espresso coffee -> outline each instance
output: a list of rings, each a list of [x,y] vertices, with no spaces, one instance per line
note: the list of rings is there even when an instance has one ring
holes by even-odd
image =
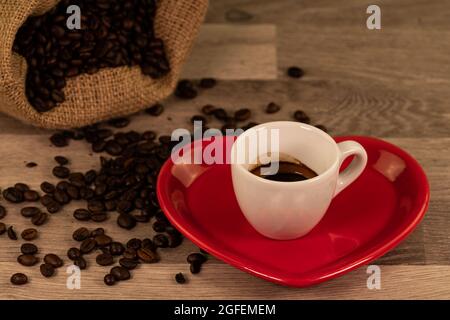
[[[251,170],[251,173],[268,180],[284,182],[294,182],[301,181],[313,178],[319,175],[314,171],[299,161],[295,162],[283,161],[278,161],[276,162],[271,162],[267,164],[261,165]],[[269,168],[275,166],[273,165],[278,165],[278,169],[279,168],[275,174],[265,175],[262,174],[262,168]]]

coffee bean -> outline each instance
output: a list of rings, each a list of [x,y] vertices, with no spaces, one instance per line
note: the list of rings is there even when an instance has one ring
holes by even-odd
[[[187,258],[187,262],[191,264],[194,263],[198,263],[203,264],[207,259],[203,254],[199,253],[191,253]]]
[[[66,191],[69,186],[70,185],[68,181],[60,181],[56,186],[56,190],[65,191]]]
[[[12,203],[20,203],[24,201],[24,199],[23,192],[15,188],[11,187],[9,188],[8,188],[3,191],[3,195],[4,199]]]
[[[108,219],[108,215],[104,212],[99,212],[97,213],[93,213],[91,216],[91,220],[95,222],[102,222],[107,220]]]
[[[176,96],[182,99],[193,99],[197,97],[197,92],[194,88],[192,82],[188,80],[183,80],[179,81],[175,90],[175,96]]]
[[[117,219],[117,223],[121,228],[128,229],[128,230],[133,229],[136,225],[136,221],[132,216],[128,214],[123,213],[119,215],[119,216]]]
[[[99,138],[103,140],[104,139],[106,139],[112,136],[113,135],[113,131],[109,129],[99,129],[96,133]]]
[[[271,114],[275,113],[281,110],[281,106],[273,102],[270,102],[267,106],[265,110],[266,113]]]
[[[115,128],[123,128],[129,125],[130,121],[129,119],[125,118],[116,118],[109,120],[108,123],[111,126]]]
[[[152,116],[154,116],[156,117],[161,115],[164,111],[164,106],[161,104],[157,103],[150,107],[145,110],[146,113]]]
[[[113,264],[114,262],[113,256],[107,253],[102,253],[96,257],[96,263],[102,266],[108,266]]]
[[[109,154],[113,156],[117,156],[121,154],[123,152],[123,148],[122,147],[119,143],[114,140],[110,140],[106,143],[105,147],[105,151]]]
[[[31,221],[34,225],[39,226],[43,225],[47,220],[48,216],[46,212],[41,212],[31,218]]]
[[[97,141],[92,144],[92,151],[96,153],[100,153],[104,151],[106,146],[106,142],[102,139]]]
[[[167,224],[165,222],[161,221],[157,221],[153,223],[153,227],[152,225],[154,231],[160,233],[165,231]]]
[[[225,134],[227,134],[227,130],[232,130],[233,132],[236,128],[236,121],[235,123],[234,119],[230,119],[225,122],[225,124],[221,127],[221,131]]]
[[[133,218],[137,221],[135,222],[140,222],[145,223],[150,221],[151,216],[147,214],[142,211],[138,213],[132,213]]]
[[[287,71],[288,76],[292,78],[300,78],[304,75],[304,71],[301,68],[294,66],[290,67],[289,67]]]
[[[145,140],[149,141],[153,141],[156,137],[156,133],[153,131],[148,130],[143,133],[142,134],[142,138]]]
[[[161,135],[158,139],[161,144],[163,144],[168,145],[172,143],[172,137],[168,135]]]
[[[85,181],[87,185],[91,185],[93,183],[97,176],[97,173],[93,170],[88,170],[90,171],[86,172],[85,177]]]
[[[91,231],[91,232],[90,236],[94,238],[98,236],[103,235],[105,234],[105,230],[102,228],[98,228]]]
[[[62,134],[58,133],[54,134],[50,137],[51,144],[52,143],[55,147],[59,147],[58,148],[67,146],[69,144],[68,139],[63,136]]]
[[[249,109],[245,108],[244,108],[236,111],[234,115],[234,119],[237,121],[244,121],[248,120],[251,116],[251,112]]]
[[[168,223],[168,222],[167,218],[164,213],[160,210],[159,210],[155,213],[155,217],[157,221],[161,221],[166,223],[167,225]]]
[[[181,245],[183,240],[183,238],[181,234],[179,233],[168,233],[169,243],[169,248],[175,248]],[[167,229],[166,231],[168,231]]]
[[[86,187],[82,187],[81,189],[80,187],[80,195],[81,199],[86,200],[92,200],[92,199],[94,196],[94,191],[91,189]]]
[[[15,230],[14,232],[14,228],[15,227],[11,226],[10,227],[9,226],[7,230],[7,234],[9,238],[9,239],[13,240],[17,240],[18,239]]]
[[[156,251],[157,248],[156,247],[152,240],[148,238],[145,238],[142,242],[142,246],[141,247],[143,248],[147,248],[153,251]]]
[[[323,125],[319,125],[321,124],[315,126],[315,127],[327,133],[328,131],[328,129]]]
[[[103,234],[104,235],[97,235],[95,238],[95,240],[98,246],[100,247],[104,247],[109,246],[112,242],[112,238],[108,236]]]
[[[18,263],[19,263],[24,266],[33,266],[39,262],[39,259],[33,255],[23,254],[17,258]]]
[[[43,182],[40,186],[41,189],[44,193],[49,194],[53,194],[56,190],[55,186],[52,184],[48,182]]]
[[[86,269],[87,265],[87,264],[86,260],[82,257],[80,257],[74,260],[74,265],[78,266],[81,269],[79,270],[83,270]]]
[[[91,216],[91,214],[88,210],[84,209],[76,209],[73,214],[74,218],[80,221],[85,221],[90,220]]]
[[[40,271],[43,276],[47,278],[51,277],[53,276],[55,272],[55,268],[50,264],[46,263],[40,265]]]
[[[133,270],[134,269],[139,265],[139,261],[131,259],[123,258],[122,257],[119,261],[119,264],[123,267],[129,270]]]
[[[144,263],[155,263],[159,261],[159,255],[148,248],[137,249],[137,255],[141,262],[142,261]]]
[[[308,124],[310,123],[310,119],[308,115],[307,117],[307,114],[301,110],[296,110],[294,114],[294,118],[296,121]]]
[[[53,25],[51,28],[51,33],[57,38],[62,38],[66,33],[64,28],[57,25]]]
[[[1,222],[0,223],[0,235],[4,234],[7,230],[7,228],[5,224]]]
[[[227,119],[228,117],[228,115],[226,111],[222,108],[216,108],[213,112],[214,117],[218,118],[217,119],[222,121]]]
[[[87,254],[93,251],[97,245],[96,241],[93,239],[90,238],[83,240],[80,246],[80,250],[83,254]]]
[[[134,260],[137,259],[137,251],[135,249],[131,248],[127,248],[123,253],[123,257],[125,258]]]
[[[55,254],[47,254],[46,256],[45,254],[44,261],[45,263],[49,264],[55,268],[58,268],[62,266],[63,265],[63,261],[60,257]]]
[[[68,178],[70,174],[70,170],[66,167],[62,166],[58,166],[53,168],[53,175],[58,178],[64,179]]]
[[[131,248],[135,250],[138,250],[142,245],[142,241],[140,239],[134,238],[128,241],[126,246],[128,247],[126,248]]]
[[[64,166],[68,164],[69,164],[69,160],[66,157],[62,156],[55,156],[54,159],[60,166]]]
[[[16,183],[14,186],[15,189],[23,193],[30,190],[29,186],[23,183]]]
[[[59,212],[61,209],[61,205],[57,202],[55,201],[51,201],[46,207],[47,211],[52,214]]]
[[[55,201],[51,195],[43,195],[45,196],[41,197],[40,201],[42,205],[47,207],[49,205],[54,202],[55,202]]]
[[[208,105],[210,104],[203,106],[201,110],[203,114],[208,115],[212,115],[214,112],[216,108],[212,105]]]
[[[23,243],[21,247],[21,252],[26,255],[33,255],[37,253],[38,251],[38,250],[37,246],[31,243]]]
[[[25,207],[21,209],[21,215],[27,218],[30,218],[40,213],[42,211],[39,208],[35,207]]]
[[[110,274],[114,277],[116,281],[124,281],[130,279],[131,275],[129,271],[125,268],[121,266],[116,266],[111,269]]]
[[[80,242],[85,240],[89,238],[90,237],[90,233],[88,229],[83,227],[80,228],[74,231],[72,237],[75,241],[79,241]]]
[[[105,275],[104,279],[104,283],[109,286],[110,286],[114,285],[116,281],[115,277],[111,274],[106,274],[108,275]]]
[[[75,186],[73,185],[69,185],[67,188],[66,192],[69,198],[69,200],[78,200],[82,197],[80,197],[80,193],[79,189]],[[55,198],[56,198],[56,193],[54,194]]]
[[[198,262],[195,262],[190,264],[190,272],[193,274],[198,274],[201,270],[201,268],[202,264]]]
[[[201,122],[202,124],[206,124],[207,122],[206,118],[204,116],[200,115],[195,115],[191,117],[191,121],[192,123],[197,122]]]
[[[39,193],[35,191],[31,190],[28,190],[23,193],[25,201],[34,202],[39,200],[40,198]]]
[[[183,274],[182,273],[178,273],[177,275],[176,273],[175,279],[178,284],[182,284],[186,283],[186,280]]]
[[[16,273],[12,275],[10,279],[10,282],[15,285],[23,285],[27,283],[28,282],[28,278],[25,274],[21,273]]]
[[[169,245],[169,240],[166,235],[162,234],[158,234],[153,237],[153,243],[158,247],[163,248],[167,248]]]
[[[3,219],[7,214],[6,208],[0,205],[0,219]]]
[[[86,179],[84,174],[79,172],[72,172],[69,176],[68,180],[70,181],[72,187],[73,186],[78,188],[82,188],[86,186]]]
[[[26,162],[26,167],[29,168],[33,168],[38,166],[38,164],[34,162],[28,162],[27,164]]]
[[[68,250],[67,255],[69,259],[74,261],[81,257],[82,256],[81,251],[77,248],[73,247]]]
[[[112,242],[110,246],[110,251],[111,255],[116,256],[123,255],[121,254],[125,251],[125,247],[119,242]]]
[[[27,241],[31,241],[36,239],[38,235],[38,231],[36,229],[32,228],[28,228],[28,229],[23,230],[21,234],[22,239]]]
[[[212,88],[216,86],[217,82],[215,79],[211,78],[204,78],[200,80],[199,86],[202,88],[208,89]]]

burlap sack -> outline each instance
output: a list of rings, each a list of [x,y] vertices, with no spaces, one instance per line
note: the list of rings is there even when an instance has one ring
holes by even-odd
[[[176,85],[182,66],[188,55],[206,11],[209,0],[159,0],[155,26],[156,35],[162,38],[165,43],[166,51],[171,67],[171,72],[163,78],[156,80],[142,74],[139,67],[124,67],[104,69],[93,75],[82,75],[68,80],[65,89],[66,101],[47,113],[38,113],[29,103],[25,95],[25,80],[27,64],[24,58],[11,51],[16,33],[20,27],[30,15],[37,15],[42,14],[57,4],[60,0],[0,0],[0,111],[28,123],[45,128],[67,128],[78,127],[115,117],[122,116],[136,112],[145,108],[169,95]]]

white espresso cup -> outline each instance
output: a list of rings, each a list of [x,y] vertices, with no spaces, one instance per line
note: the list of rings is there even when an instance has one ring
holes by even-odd
[[[281,240],[294,239],[305,235],[317,225],[327,210],[333,198],[358,178],[366,166],[367,160],[367,153],[360,144],[354,141],[345,141],[338,144],[325,132],[312,126],[297,122],[281,121],[267,123],[256,126],[246,131],[237,138],[232,147],[231,154],[231,166],[234,191],[239,205],[247,220],[259,233],[270,238]],[[303,181],[287,182],[269,180],[254,174],[250,171],[262,164],[277,161],[288,161],[295,158],[318,174],[314,177]],[[339,173],[343,161],[350,156],[355,156],[352,162],[343,172]]]

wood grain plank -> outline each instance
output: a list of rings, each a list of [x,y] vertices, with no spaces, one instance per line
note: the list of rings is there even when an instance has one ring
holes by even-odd
[[[292,115],[295,110],[302,109],[310,115],[314,123],[326,124],[334,135],[344,135],[349,134],[391,137],[450,137],[450,109],[448,105],[450,91],[438,92],[421,86],[413,85],[406,88],[380,84],[373,84],[369,87],[362,86],[360,81],[348,79],[342,81],[303,79],[305,80],[290,80],[278,81],[221,81],[216,88],[209,90],[200,90],[198,98],[191,101],[185,101],[170,97],[163,103],[168,107],[163,121],[149,117],[138,117],[139,125],[155,129],[160,132],[182,126],[188,126],[190,115],[199,111],[204,104],[211,104],[231,110],[247,107],[253,110],[255,120],[262,122],[280,119],[292,119]],[[17,134],[32,133],[44,133],[42,130],[30,129],[4,116],[0,116],[0,132]],[[265,115],[264,108],[272,100],[283,106],[282,111],[274,115]],[[212,125],[218,125],[213,120]]]
[[[383,30],[378,31],[365,30],[366,8],[370,1],[343,0],[338,3],[327,0],[307,1],[285,0],[213,0],[197,45],[183,75],[186,79],[214,76],[222,80],[213,90],[201,90],[197,100],[183,102],[171,96],[164,102],[167,108],[163,116],[156,119],[146,115],[135,115],[130,129],[151,130],[166,134],[179,127],[191,128],[189,118],[205,104],[210,103],[230,109],[250,107],[257,122],[289,119],[295,109],[302,109],[312,116],[313,122],[327,125],[333,135],[361,134],[383,137],[411,153],[424,168],[430,181],[431,197],[430,207],[422,223],[402,244],[374,263],[382,266],[382,290],[368,290],[366,268],[360,268],[341,278],[306,289],[286,288],[257,279],[211,258],[199,276],[189,276],[190,282],[185,286],[176,285],[173,280],[174,274],[181,271],[189,274],[185,256],[197,248],[188,240],[175,250],[162,250],[162,263],[146,266],[134,273],[132,281],[119,284],[119,288],[107,288],[101,283],[106,270],[94,264],[94,254],[89,257],[90,269],[82,273],[82,290],[67,290],[65,269],[58,270],[58,277],[43,280],[37,268],[27,269],[14,262],[22,243],[0,238],[0,288],[0,299],[34,298],[97,299],[154,299],[158,298],[199,299],[211,298],[222,299],[244,298],[255,299],[409,299],[450,299],[450,188],[448,184],[450,177],[450,112],[449,101],[450,65],[448,61],[449,43],[441,40],[450,37],[450,7],[439,1],[413,0],[381,1]],[[0,188],[21,180],[36,188],[42,180],[53,180],[50,175],[53,155],[62,154],[72,159],[73,170],[86,170],[98,166],[98,155],[91,156],[89,147],[81,142],[73,142],[72,148],[58,149],[49,146],[48,137],[51,132],[26,126],[0,114]],[[80,223],[71,218],[72,211],[81,203],[73,203],[43,226],[38,244],[41,255],[52,252],[65,256],[66,249],[76,244],[70,237],[71,231],[82,225],[97,227],[95,223]],[[101,225],[116,239],[124,241],[132,237],[150,237],[153,233],[149,225],[141,225],[130,233],[118,228],[112,218]],[[9,212],[4,221],[20,230],[31,224],[19,214],[20,206],[8,206]],[[32,283],[22,288],[11,287],[8,276],[17,271],[27,271]],[[286,79],[285,68],[294,64],[304,67],[307,76],[301,80]],[[269,101],[280,103],[284,109],[274,117],[262,112]],[[40,165],[33,169],[24,168],[24,161],[35,161]],[[211,120],[211,127],[219,124]]]
[[[279,0],[275,2],[268,0],[210,0],[210,7],[206,19],[207,23],[239,22],[256,23],[273,23],[282,24],[292,19],[297,23],[300,29],[305,25],[340,28],[345,27],[358,27],[365,26],[366,16],[366,8],[373,3],[369,0],[340,0],[339,5],[329,0],[306,0],[302,1],[292,0]],[[380,0],[375,3],[381,8],[383,25],[387,27],[404,28],[410,27],[428,29],[448,29],[450,23],[447,17],[450,13],[450,9],[439,0],[399,0],[394,2],[387,0]],[[403,10],[408,7],[408,14]],[[235,19],[226,19],[231,17]]]
[[[35,268],[30,274],[30,283],[23,287],[13,287],[9,282],[9,273],[24,270],[11,263],[1,263],[0,284],[4,289],[0,293],[0,299],[81,299],[167,299],[193,299],[197,300],[212,299],[260,299],[267,300],[290,299],[450,299],[450,266],[381,266],[381,290],[369,290],[366,285],[368,277],[365,266],[340,278],[308,288],[292,288],[275,285],[244,273],[226,265],[212,265],[208,262],[204,267],[203,272],[195,276],[191,275],[187,284],[183,285],[176,284],[173,278],[175,274],[181,271],[188,273],[188,268],[185,264],[163,265],[145,265],[135,272],[131,281],[120,283],[115,287],[105,287],[102,282],[104,272],[98,267],[94,267],[88,272],[81,272],[81,290],[69,290],[66,286],[67,277],[64,268],[58,270],[58,276],[50,279],[43,279]],[[245,289],[238,289],[236,284]]]
[[[245,26],[221,24],[204,24],[201,28],[192,53],[184,68],[182,78],[194,78],[212,77],[231,80],[250,79],[268,80],[277,78],[276,32],[276,27],[273,25],[249,25]]]
[[[449,44],[441,41],[449,26],[448,15],[450,9],[438,1],[415,0],[389,1],[377,1],[382,11],[382,30],[372,31],[366,29],[366,8],[374,2],[368,1],[348,0],[340,1],[338,7],[328,0],[312,1],[283,0],[279,1],[237,0],[228,1],[212,1],[206,21],[210,23],[225,23],[230,12],[238,12],[247,19],[240,24],[273,23],[277,25],[277,32],[282,35],[278,39],[278,53],[280,71],[292,64],[298,64],[305,68],[309,75],[316,78],[343,79],[350,77],[362,77],[370,86],[370,81],[383,81],[393,83],[397,86],[403,83],[415,82],[425,84],[449,84],[449,66],[446,54],[449,50]],[[409,13],[403,12],[406,5]]]

